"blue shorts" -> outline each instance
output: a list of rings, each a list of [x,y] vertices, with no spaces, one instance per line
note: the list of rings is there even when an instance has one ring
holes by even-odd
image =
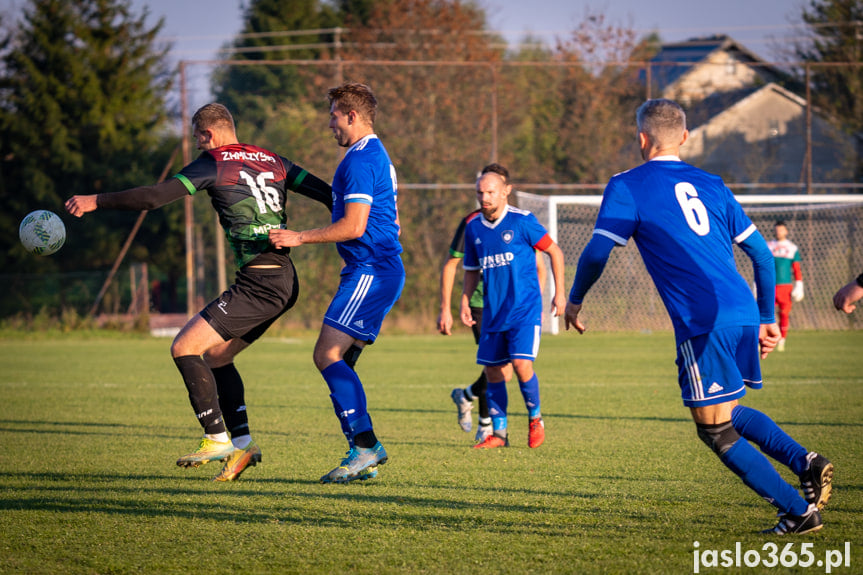
[[[373,343],[378,335],[384,318],[400,296],[405,282],[405,274],[399,257],[398,264],[378,267],[370,265],[349,265],[343,269],[338,290],[324,316],[323,323],[352,336],[357,340]]]
[[[529,324],[501,332],[481,332],[479,341],[477,355],[477,363],[481,365],[496,366],[504,365],[515,359],[527,359],[532,361],[536,359],[541,337],[541,325],[529,325]]]
[[[744,326],[724,329],[693,337],[679,345],[676,362],[679,369],[679,384],[684,405],[691,407],[699,407],[722,403],[737,399],[745,395],[747,386],[756,389],[762,388],[762,379],[760,367],[760,348],[758,340],[759,326]]]

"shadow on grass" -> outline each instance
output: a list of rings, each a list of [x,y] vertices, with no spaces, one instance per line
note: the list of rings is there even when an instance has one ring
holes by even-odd
[[[676,417],[643,416],[635,415],[604,415],[543,412],[543,417],[547,419],[569,419],[584,420],[617,421],[672,422],[692,423],[692,419],[686,416]],[[832,427],[863,427],[863,422],[807,421],[776,421],[780,426],[787,425],[819,426]],[[451,417],[453,410],[449,409],[414,409],[392,408],[372,408],[370,412],[414,413],[418,414],[441,413]],[[523,413],[515,413],[514,415],[523,415]]]
[[[615,498],[593,493],[578,493],[561,490],[530,490],[493,487],[460,487],[461,499],[451,497],[452,487],[437,497],[394,494],[391,485],[379,482],[325,485],[309,480],[283,479],[258,480],[250,485],[267,485],[270,489],[263,491],[231,484],[196,483],[197,487],[177,486],[177,476],[154,474],[17,473],[0,471],[0,512],[43,512],[63,515],[80,513],[151,518],[169,517],[175,519],[202,520],[249,524],[293,524],[311,527],[359,528],[372,525],[389,529],[407,526],[413,529],[422,525],[460,529],[479,529],[512,533],[564,535],[571,531],[571,520],[574,515],[593,518],[578,528],[608,529],[602,521],[610,506],[616,505]],[[487,502],[488,494],[525,495],[523,500],[513,503]],[[585,505],[563,507],[551,499],[562,497],[583,501]],[[486,519],[493,508],[496,518],[492,526]],[[286,492],[286,486],[295,486],[294,490]]]

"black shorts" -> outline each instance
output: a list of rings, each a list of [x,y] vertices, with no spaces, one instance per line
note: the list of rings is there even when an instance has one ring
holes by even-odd
[[[290,259],[288,265],[278,268],[252,268],[248,266],[240,269],[236,275],[235,283],[203,309],[200,314],[217,333],[226,340],[239,338],[248,343],[254,342],[282,315],[294,305],[298,297],[299,287],[295,269]]]
[[[481,329],[482,320],[483,308],[479,307],[471,307],[471,316],[475,323],[471,328],[475,339],[475,343],[478,344],[480,339]]]

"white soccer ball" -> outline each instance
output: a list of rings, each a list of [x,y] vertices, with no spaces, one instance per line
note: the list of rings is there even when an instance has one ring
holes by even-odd
[[[64,244],[66,237],[66,231],[65,226],[61,218],[51,211],[43,210],[36,210],[24,217],[19,227],[19,238],[24,247],[31,253],[39,255],[49,255],[58,251]]]

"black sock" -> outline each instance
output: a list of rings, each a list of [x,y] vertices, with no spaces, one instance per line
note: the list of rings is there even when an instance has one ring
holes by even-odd
[[[375,446],[378,441],[372,429],[367,431],[361,432],[354,436],[353,440],[355,445],[362,448],[371,448]]]
[[[200,356],[181,356],[173,359],[181,374],[188,391],[190,401],[196,415],[206,434],[214,434],[226,432],[226,428],[219,405],[215,379],[211,370]]]
[[[247,411],[244,399],[244,387],[242,379],[234,364],[233,363],[220,367],[212,368],[217,388],[219,405],[225,421],[226,426],[232,437],[237,437],[250,434]]]
[[[486,396],[487,380],[484,369],[480,376],[471,386],[471,393],[478,399],[479,409],[479,417],[482,419],[487,419],[490,417],[487,398]]]

